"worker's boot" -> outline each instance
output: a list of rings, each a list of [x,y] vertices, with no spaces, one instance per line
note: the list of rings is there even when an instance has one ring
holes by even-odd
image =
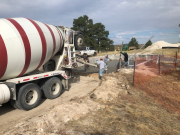
[[[99,76],[99,79],[102,80],[102,76]]]

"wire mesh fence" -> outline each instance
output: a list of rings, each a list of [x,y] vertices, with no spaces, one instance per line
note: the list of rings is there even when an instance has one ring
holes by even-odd
[[[134,86],[138,86],[148,81],[153,77],[158,75],[158,65],[156,64],[158,59],[158,56],[156,55],[153,55],[149,56],[136,56],[135,59],[134,75],[134,83],[133,81]]]
[[[139,86],[139,87],[146,82],[147,82],[152,79],[152,78],[157,76],[161,74],[167,74],[172,70],[180,69],[180,54],[178,55],[177,51],[173,56],[157,55],[139,55],[134,58],[134,62],[135,62],[134,66],[133,85],[135,86]]]
[[[177,58],[175,63],[177,63],[175,65],[176,69],[180,69],[180,53],[175,54],[177,55]]]
[[[179,85],[180,77],[180,53],[178,54],[177,52],[170,56],[164,55],[139,56],[135,57],[134,75],[133,74],[134,79],[133,83],[135,87],[145,92],[171,111],[176,112],[180,115],[180,105],[179,107],[180,101],[180,83]]]

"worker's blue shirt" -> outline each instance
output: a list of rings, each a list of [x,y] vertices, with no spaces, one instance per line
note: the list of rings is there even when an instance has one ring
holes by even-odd
[[[104,61],[96,61],[99,66],[100,69],[103,69],[105,65]]]
[[[108,60],[110,60],[110,59],[105,57],[104,59],[104,63],[107,64]]]

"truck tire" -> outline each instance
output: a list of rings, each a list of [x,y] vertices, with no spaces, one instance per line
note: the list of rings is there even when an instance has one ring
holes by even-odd
[[[82,50],[84,46],[84,36],[81,34],[77,34],[79,35],[75,36],[75,44],[74,42],[75,46],[75,49],[78,50]]]
[[[43,91],[46,98],[50,99],[54,99],[60,96],[60,95],[62,91],[62,83],[60,79],[56,77],[53,77],[49,79],[44,83],[45,84],[41,86],[41,88]]]
[[[97,53],[95,51],[93,55],[96,56],[97,56]]]
[[[42,92],[39,87],[39,86],[33,83],[29,83],[27,84],[26,84],[20,87],[18,94],[18,100],[15,101],[15,107],[19,108],[20,109],[25,110],[27,111],[32,109],[38,106],[40,102],[42,96]]]
[[[17,101],[13,100],[10,100],[10,103],[13,108],[18,109],[22,109],[19,105]]]
[[[77,69],[78,65],[77,63],[73,63],[72,65],[75,69],[76,67]]]

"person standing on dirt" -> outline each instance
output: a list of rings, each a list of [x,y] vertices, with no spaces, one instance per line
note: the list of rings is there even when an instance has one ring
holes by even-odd
[[[108,59],[108,55],[105,55],[104,60],[105,65],[105,69],[109,68],[108,67],[108,63],[107,65],[109,59],[111,61],[112,61],[109,57]]]
[[[128,64],[128,55],[125,51],[124,53],[120,52],[120,54],[124,55],[124,60],[126,68]]]
[[[102,57],[101,59],[100,57],[100,61],[96,60],[96,61],[99,66],[99,79],[102,80],[103,78],[104,70],[105,64]]]
[[[89,59],[87,53],[85,53],[84,57],[84,61],[89,63]],[[85,70],[90,67],[88,66],[90,65],[85,64],[84,67],[85,65]]]

